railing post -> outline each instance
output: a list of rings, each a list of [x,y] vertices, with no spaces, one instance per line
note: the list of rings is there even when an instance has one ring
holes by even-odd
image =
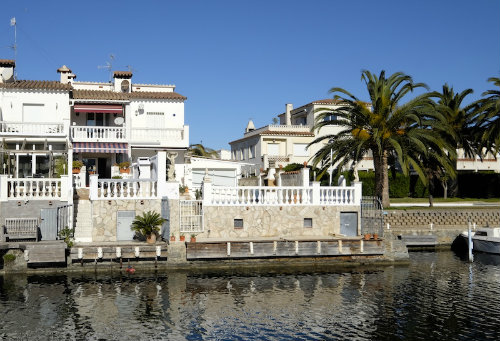
[[[69,197],[70,197],[69,188],[73,188],[70,186],[69,180],[71,179],[71,176],[67,175],[61,175],[60,177],[61,183],[60,187],[61,195],[60,200],[63,201],[68,201]]]
[[[213,196],[212,189],[212,183],[210,177],[208,176],[208,172],[206,169],[205,175],[203,179],[203,188],[202,192],[203,198],[203,205],[211,205],[212,203]]]
[[[304,167],[300,170],[301,176],[301,186],[308,187],[309,185],[309,169],[306,162],[304,162]]]
[[[356,205],[361,205],[362,193],[362,182],[355,181],[354,183],[353,181],[354,189],[354,198],[353,203]]]
[[[320,190],[321,190],[320,186],[320,182],[317,181],[313,181],[312,184],[312,194],[311,203],[314,205],[320,205]]]
[[[96,200],[98,197],[98,175],[96,174],[91,174],[89,177],[89,196],[90,200]]]
[[[3,174],[1,175],[0,176],[0,201],[7,201],[8,197],[8,175]]]
[[[157,196],[161,198],[162,197],[167,195],[166,177],[167,171],[167,166],[166,168],[167,160],[166,151],[162,150],[161,150],[157,152]]]

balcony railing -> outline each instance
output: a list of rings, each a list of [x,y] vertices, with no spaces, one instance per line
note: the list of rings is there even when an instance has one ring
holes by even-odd
[[[64,127],[63,123],[22,122],[16,122],[0,121],[0,135],[9,136],[14,136],[18,135],[27,136],[64,136],[65,134]]]
[[[126,132],[125,128],[121,127],[95,126],[71,126],[71,137],[74,141],[78,141],[85,142],[83,141],[96,142],[113,142],[126,141]]]
[[[66,177],[62,178],[12,178],[6,179],[6,184],[5,188],[1,188],[2,192],[6,190],[6,194],[7,200],[49,200],[53,199],[58,200],[67,200],[66,185],[68,185],[62,181],[66,179]]]
[[[177,146],[188,146],[186,127],[182,128],[134,128],[134,126],[131,130],[131,137],[130,139],[131,143],[140,143],[149,144],[147,143],[155,144]]]

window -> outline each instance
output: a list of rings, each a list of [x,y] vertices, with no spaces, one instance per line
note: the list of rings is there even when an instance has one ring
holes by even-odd
[[[304,228],[312,228],[313,224],[312,226],[312,218],[304,218]]]
[[[268,155],[274,156],[278,156],[279,154],[279,144],[277,143],[268,143],[267,145],[267,149]]]
[[[23,121],[26,122],[43,122],[47,119],[46,118],[44,114],[44,104],[28,104],[24,103],[23,106]]]
[[[148,127],[160,128],[164,128],[165,126],[165,117],[164,112],[147,112],[146,114]]]
[[[249,147],[249,155],[250,153],[249,158],[251,159],[255,158],[255,145],[253,145]]]
[[[295,119],[295,125],[306,125],[307,123],[307,117],[303,116],[305,117],[299,117]]]
[[[293,152],[294,156],[309,156],[309,153],[307,149],[307,144],[303,143],[294,143],[293,146]]]
[[[325,122],[329,121],[333,121],[336,120],[336,116],[334,115],[327,115],[329,116],[325,116],[323,120]]]
[[[234,219],[234,228],[240,229],[243,228],[243,219]]]

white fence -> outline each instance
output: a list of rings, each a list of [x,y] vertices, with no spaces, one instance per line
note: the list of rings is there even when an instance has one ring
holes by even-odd
[[[74,141],[94,141],[107,142],[126,141],[126,132],[125,128],[121,127],[97,126],[71,126],[71,136]]]
[[[107,179],[99,180],[96,178],[91,177],[90,184],[90,200],[115,199],[154,199],[159,198],[157,185],[157,181],[148,179]]]
[[[241,187],[222,187],[205,184],[203,191],[204,195],[204,205],[210,205],[246,206],[257,205],[326,205],[360,205],[361,201],[361,184],[356,184],[350,187],[320,187],[318,183],[313,183],[313,186],[301,187],[284,186],[274,187],[247,186]]]
[[[0,121],[0,135],[21,135],[40,136],[63,135],[65,134],[64,127],[64,123],[52,123],[30,122],[16,122]]]
[[[160,141],[164,142],[173,141],[182,141],[184,138],[184,129],[164,128],[131,128],[131,141],[138,142]]]
[[[8,200],[18,199],[41,200],[47,200],[54,199],[67,200],[67,195],[66,191],[67,185],[67,177],[61,178],[5,178],[1,186],[2,196],[6,194]]]

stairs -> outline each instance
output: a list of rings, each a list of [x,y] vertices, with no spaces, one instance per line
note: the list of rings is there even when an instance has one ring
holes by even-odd
[[[92,219],[91,204],[89,200],[80,198],[74,201],[75,213],[75,232],[74,234],[75,242],[92,242]]]

